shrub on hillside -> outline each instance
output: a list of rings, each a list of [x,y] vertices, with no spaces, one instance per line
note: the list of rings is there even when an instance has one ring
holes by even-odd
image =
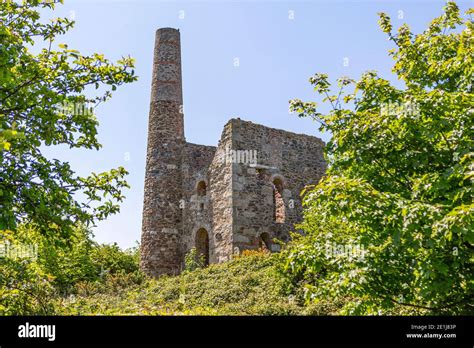
[[[84,289],[109,287],[115,289],[140,283],[146,278],[139,268],[139,254],[138,247],[127,250],[122,250],[116,245],[99,245],[93,241],[91,232],[85,228],[81,227],[76,228],[71,236],[66,240],[52,239],[38,232],[33,226],[20,225],[15,233],[3,233],[0,243],[8,243],[21,246],[33,246],[35,250],[35,257],[20,258],[3,255],[0,259],[0,313],[11,315],[34,314],[46,314],[54,311],[50,303],[53,296],[62,296],[85,291]]]

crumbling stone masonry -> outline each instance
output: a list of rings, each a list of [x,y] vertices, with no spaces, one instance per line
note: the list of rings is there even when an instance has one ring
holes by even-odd
[[[317,183],[325,172],[326,164],[323,158],[323,141],[315,137],[270,128],[238,119],[231,119],[224,127],[221,138],[217,147],[192,144],[185,141],[184,130],[181,70],[180,35],[177,29],[163,28],[156,31],[148,136],[145,182],[141,252],[141,265],[144,271],[153,276],[178,273],[184,268],[184,256],[194,246],[209,264],[223,262],[246,249],[266,248],[272,251],[279,251],[279,245],[274,240],[288,241],[294,223],[301,221],[302,211],[300,192],[305,186]]]

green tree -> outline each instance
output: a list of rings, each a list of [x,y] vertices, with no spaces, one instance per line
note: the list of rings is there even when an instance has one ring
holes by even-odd
[[[291,101],[292,108],[301,117],[310,117],[321,123],[321,130],[330,132],[332,137],[326,148],[329,169],[318,185],[306,189],[303,196],[304,220],[299,227],[306,235],[295,240],[286,251],[285,267],[294,281],[306,283],[308,300],[349,297],[355,299],[345,309],[347,313],[389,313],[395,308],[409,308],[418,313],[465,313],[472,310],[473,290],[473,251],[474,236],[472,192],[474,167],[473,136],[473,35],[472,8],[463,19],[455,2],[447,2],[442,16],[433,20],[425,31],[415,36],[405,24],[394,34],[389,16],[380,12],[379,25],[396,47],[389,52],[395,62],[393,71],[404,84],[404,88],[398,88],[372,71],[365,73],[357,82],[347,78],[338,78],[338,88],[332,88],[327,75],[317,74],[309,80],[314,89],[331,107],[329,114],[320,114],[316,102]]]
[[[93,239],[91,231],[81,226],[76,227],[68,237],[68,243],[58,243],[58,236],[43,234],[33,227],[25,225],[19,225],[16,230],[4,233],[3,240],[0,244],[0,315],[54,314],[57,309],[52,302],[52,298],[65,298],[80,291],[95,288],[106,288],[110,286],[139,284],[146,278],[139,268],[139,247],[123,250],[116,245],[97,244]]]
[[[71,148],[100,149],[96,134],[98,122],[93,110],[96,105],[109,99],[117,86],[135,81],[133,58],[127,57],[112,63],[101,54],[83,55],[64,44],[57,44],[57,38],[73,27],[74,22],[66,18],[56,18],[44,23],[41,19],[39,11],[45,12],[54,8],[59,1],[29,1],[20,2],[4,1],[0,3],[0,230],[14,230],[19,223],[33,223],[43,234],[52,234],[67,238],[80,223],[89,226],[120,210],[118,204],[123,199],[122,190],[128,186],[123,177],[128,173],[121,167],[100,174],[93,173],[86,177],[77,176],[67,162],[46,158],[41,151],[43,146],[62,145]]]

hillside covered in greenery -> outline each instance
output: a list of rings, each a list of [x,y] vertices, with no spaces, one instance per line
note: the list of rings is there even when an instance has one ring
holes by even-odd
[[[85,229],[76,229],[73,246],[55,245],[31,228],[21,228],[19,235],[23,245],[34,242],[39,245],[38,258],[34,261],[29,260],[0,258],[0,267],[8,272],[0,274],[0,315],[36,315],[40,314],[59,315],[327,315],[350,314],[351,302],[347,299],[332,301],[308,301],[305,288],[306,280],[286,277],[282,265],[286,258],[284,254],[272,254],[265,251],[247,251],[228,262],[203,268],[194,262],[180,276],[165,276],[158,279],[149,278],[139,270],[139,247],[123,251],[116,245],[97,245]],[[386,313],[412,313],[401,308]],[[10,238],[11,246],[18,244],[18,240]]]
[[[72,246],[55,245],[31,228],[22,228],[15,238],[19,236],[23,245],[34,242],[39,245],[38,256],[35,261],[28,260],[0,258],[2,269],[10,271],[0,274],[0,315],[31,314],[92,315],[147,315],[151,314],[168,315],[194,314],[211,315],[280,315],[303,314],[329,314],[338,312],[337,306],[330,305],[305,306],[302,294],[281,275],[278,260],[280,255],[267,253],[263,251],[247,252],[226,263],[200,268],[198,264],[193,264],[179,276],[169,276],[156,279],[149,278],[139,270],[139,248],[123,251],[116,245],[97,245],[85,229],[77,229],[74,235],[75,239]],[[10,248],[19,245],[18,240],[10,237]]]
[[[65,298],[57,298],[57,313],[71,315],[121,314],[144,315],[275,315],[336,314],[338,309],[335,305],[319,305],[305,306],[301,298],[292,294],[285,285],[285,281],[278,273],[276,255],[255,252],[223,264],[213,265],[204,269],[197,269],[175,277],[164,277],[157,280],[147,279],[138,284],[127,284],[123,278],[109,277],[104,283],[82,283],[77,285],[75,294]]]
[[[180,276],[150,279],[139,268],[139,247],[123,251],[116,245],[100,245],[93,241],[91,230],[97,223],[118,212],[127,186],[126,169],[121,167],[85,176],[76,175],[68,162],[47,158],[41,151],[43,146],[63,145],[71,148],[98,149],[98,118],[93,113],[81,114],[57,105],[96,104],[107,101],[119,85],[135,82],[134,59],[127,57],[112,63],[101,54],[85,56],[63,44],[52,46],[52,42],[75,24],[66,18],[57,18],[47,24],[40,22],[40,9],[54,9],[56,2],[2,1],[0,5],[0,249],[0,315],[34,315],[57,314],[92,315],[126,314],[293,315],[349,315],[410,314],[457,315],[474,313],[474,119],[473,115],[474,95],[473,9],[461,12],[455,2],[449,1],[423,32],[415,34],[404,24],[395,29],[388,15],[379,13],[379,25],[394,47],[388,53],[394,61],[393,76],[402,82],[403,88],[369,70],[357,79],[342,77],[333,81],[324,73],[316,73],[309,81],[316,94],[315,101],[292,100],[291,108],[298,116],[314,119],[332,137],[324,150],[329,169],[317,185],[308,187],[302,192],[303,216],[290,242],[276,255],[261,251],[246,251],[225,263],[201,268],[197,259],[188,256],[186,268]],[[30,49],[38,40],[50,47],[34,53]],[[93,98],[85,90],[92,86],[104,93]],[[321,114],[318,102],[330,106],[330,112]]]

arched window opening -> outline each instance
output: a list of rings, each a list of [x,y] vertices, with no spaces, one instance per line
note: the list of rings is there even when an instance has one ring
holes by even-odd
[[[265,232],[261,234],[259,240],[259,249],[268,250],[266,251],[271,251],[271,239],[268,233]]]
[[[285,213],[285,206],[283,198],[283,183],[281,179],[279,178],[275,178],[272,183],[273,185],[273,189],[274,217],[274,221],[277,223],[285,223],[286,214]]]
[[[197,231],[195,240],[195,244],[198,257],[202,258],[205,266],[209,265],[209,239],[208,232],[203,228],[202,228]]]
[[[200,181],[197,186],[197,194],[200,196],[205,196],[207,193],[207,186],[205,182],[206,181]]]

